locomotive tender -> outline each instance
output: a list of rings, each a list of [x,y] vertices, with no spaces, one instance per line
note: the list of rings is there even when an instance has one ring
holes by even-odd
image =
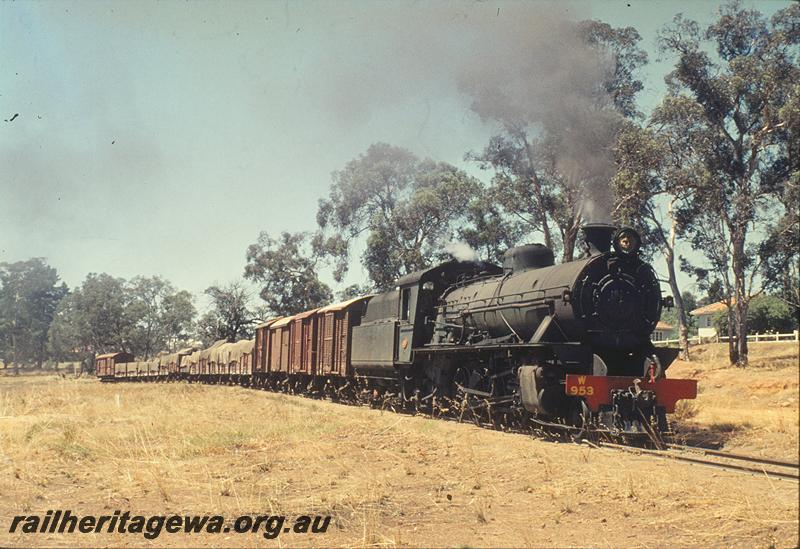
[[[129,355],[103,355],[103,368],[97,372],[103,380],[162,379],[233,383],[344,400],[358,399],[434,413],[488,418],[494,422],[498,417],[550,424],[555,422],[627,433],[667,431],[666,414],[674,411],[677,400],[696,398],[696,381],[666,379],[665,371],[678,355],[677,349],[653,347],[650,338],[665,303],[653,268],[639,258],[641,239],[633,229],[594,223],[583,228],[585,252],[581,259],[557,265],[551,249],[537,244],[508,249],[502,267],[482,262],[450,261],[400,278],[394,291],[367,296],[259,324],[254,340],[234,343],[219,342],[205,350],[188,349],[147,363],[125,362]]]

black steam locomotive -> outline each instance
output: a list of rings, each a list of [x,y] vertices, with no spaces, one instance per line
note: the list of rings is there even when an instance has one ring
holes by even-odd
[[[394,291],[360,298],[260,324],[253,341],[219,342],[205,350],[190,349],[145,362],[131,362],[132,357],[120,354],[98,356],[97,374],[104,380],[151,380],[174,379],[218,383],[232,383],[348,401],[358,400],[386,406],[505,422],[533,422],[605,429],[613,432],[650,433],[667,430],[666,414],[673,411],[677,400],[696,398],[696,380],[666,380],[664,372],[677,355],[676,349],[654,347],[650,340],[664,304],[654,269],[638,257],[642,239],[633,229],[596,224],[583,227],[585,256],[556,266],[551,249],[537,244],[509,249],[502,267],[486,263],[452,261],[402,277]]]
[[[583,258],[555,266],[553,251],[539,243],[507,250],[502,269],[493,265],[451,262],[399,279],[401,307],[398,363],[403,379],[404,398],[444,401],[461,409],[485,408],[487,412],[507,413],[520,406],[536,417],[561,419],[573,424],[595,423],[613,431],[642,432],[666,429],[666,413],[674,411],[676,400],[696,397],[695,380],[666,380],[664,372],[679,352],[675,349],[654,347],[650,339],[664,304],[653,267],[639,259],[640,237],[633,229],[593,223],[583,228],[585,251]],[[369,336],[369,322],[353,329],[354,365],[360,348],[376,349],[385,342]],[[382,299],[391,299],[392,293],[372,299],[367,310]]]

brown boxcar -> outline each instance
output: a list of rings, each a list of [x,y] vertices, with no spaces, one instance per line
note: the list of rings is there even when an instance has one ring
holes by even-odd
[[[318,309],[317,314],[318,322],[317,333],[318,340],[317,347],[318,351],[317,374],[322,375],[339,375],[343,376],[352,374],[350,363],[352,335],[352,327],[359,325],[368,301],[372,296],[363,296],[339,303],[334,304]]]
[[[270,326],[270,358],[268,371],[273,372],[288,372],[288,368],[290,356],[290,351],[291,343],[289,326],[294,317],[286,317],[277,321]]]
[[[129,362],[133,360],[133,354],[122,352],[115,353],[109,353],[96,356],[95,362],[96,376],[102,378],[110,378],[115,376],[115,369],[114,365],[118,362]]]
[[[267,321],[257,326],[255,332],[255,339],[253,353],[252,366],[254,374],[261,374],[269,371],[270,358],[271,347],[270,326],[281,318],[275,318]]]
[[[316,374],[317,340],[316,332],[317,324],[316,309],[297,314],[293,317],[289,327],[291,346],[290,358],[288,371],[293,374],[297,373],[311,375]]]

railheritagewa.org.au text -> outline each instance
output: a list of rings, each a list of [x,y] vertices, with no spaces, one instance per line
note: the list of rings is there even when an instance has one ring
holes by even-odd
[[[302,515],[292,518],[280,515],[241,515],[229,520],[220,515],[135,515],[128,511],[123,512],[118,510],[109,515],[86,515],[76,514],[68,510],[49,510],[45,513],[37,515],[19,515],[12,517],[8,533],[37,534],[63,534],[116,533],[140,535],[147,539],[157,539],[162,533],[173,534],[198,534],[202,533],[217,534],[231,533],[244,534],[260,534],[267,539],[273,539],[283,534],[324,534],[332,521],[330,516],[322,516]]]

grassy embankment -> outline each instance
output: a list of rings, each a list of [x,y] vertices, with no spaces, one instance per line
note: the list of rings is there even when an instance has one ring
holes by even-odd
[[[0,545],[223,546],[281,545],[356,546],[565,546],[796,546],[798,542],[798,484],[660,460],[543,441],[456,424],[232,387],[179,384],[101,384],[95,380],[37,376],[0,376]],[[698,376],[702,388],[697,403],[682,406],[678,419],[681,426],[710,433],[727,447],[796,458],[798,422],[797,347],[783,344],[753,344],[753,366],[746,370],[726,367],[723,347],[711,346],[694,349],[695,363],[677,364],[670,374]],[[154,541],[123,534],[42,535],[8,534],[12,515],[45,512],[51,508],[98,515],[120,509],[142,514],[205,513],[234,517],[241,514],[331,514],[334,522],[325,535],[287,534],[268,542],[259,534],[163,535]]]

